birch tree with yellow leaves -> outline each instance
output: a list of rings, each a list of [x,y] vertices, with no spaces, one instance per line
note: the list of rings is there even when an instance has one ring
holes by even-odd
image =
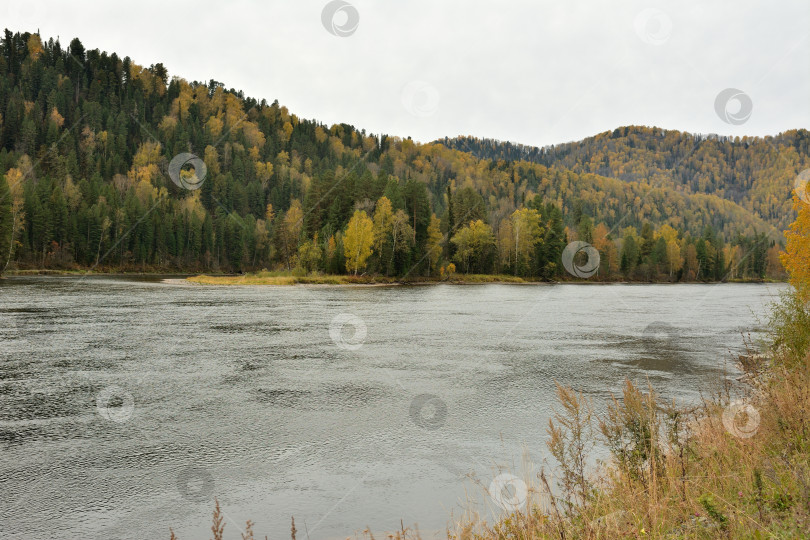
[[[7,171],[4,179],[0,178],[0,256],[3,264],[0,268],[0,275],[7,268],[13,257],[18,240],[25,226],[25,218],[23,192],[23,181],[27,172],[31,170],[31,165],[27,155],[20,159],[21,168],[12,168]]]
[[[530,264],[537,245],[542,241],[542,230],[539,212],[535,209],[524,208],[514,211],[511,217],[515,259],[514,268],[515,276],[519,273],[531,273]]]
[[[349,222],[343,239],[347,270],[356,275],[360,269],[364,267],[367,260],[371,254],[374,240],[373,225],[373,221],[367,215],[365,211],[357,210],[353,215]]]
[[[810,300],[810,204],[799,197],[797,192],[793,198],[793,207],[797,214],[796,219],[785,233],[787,243],[785,249],[780,258],[789,275],[789,281],[795,288],[800,298],[805,301]]]

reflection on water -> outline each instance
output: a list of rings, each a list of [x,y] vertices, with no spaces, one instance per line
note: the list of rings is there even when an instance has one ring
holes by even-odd
[[[756,317],[780,286],[748,285],[609,285],[350,287],[198,287],[153,279],[35,277],[0,280],[0,492],[0,536],[7,538],[162,538],[172,525],[181,538],[208,538],[212,498],[217,495],[228,515],[230,535],[249,518],[257,522],[257,537],[287,537],[291,514],[311,538],[343,537],[368,525],[377,532],[417,521],[427,537],[445,526],[449,514],[472,486],[463,479],[470,472],[489,484],[494,465],[519,463],[523,444],[538,464],[545,458],[545,427],[553,407],[555,380],[587,393],[599,408],[627,377],[652,386],[669,399],[692,400],[716,385],[743,346],[742,334],[758,328]],[[363,322],[366,336],[345,327],[334,332],[334,320]]]

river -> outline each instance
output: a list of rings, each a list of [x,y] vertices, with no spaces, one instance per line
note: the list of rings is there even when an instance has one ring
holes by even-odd
[[[197,286],[155,277],[15,277],[0,281],[0,534],[4,538],[168,538],[170,525],[182,540],[209,539],[213,497],[218,497],[226,516],[226,538],[236,538],[247,519],[255,521],[256,538],[289,538],[290,516],[295,516],[298,538],[344,538],[369,526],[376,534],[417,523],[425,538],[431,538],[465,508],[464,497],[481,489],[470,475],[486,486],[501,467],[518,468],[525,454],[540,467],[547,458],[545,429],[555,404],[555,381],[572,386],[592,399],[598,412],[627,377],[681,402],[693,402],[717,389],[724,376],[735,376],[734,359],[743,349],[743,335],[758,339],[767,305],[784,286],[751,284],[691,285],[489,285],[226,287]]]

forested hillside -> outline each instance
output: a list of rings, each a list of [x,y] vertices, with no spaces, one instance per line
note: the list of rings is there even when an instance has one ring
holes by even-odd
[[[787,228],[795,216],[791,206],[791,192],[797,174],[810,166],[810,132],[804,129],[788,131],[773,137],[750,137],[734,138],[711,135],[697,135],[678,131],[629,125],[579,141],[539,148],[489,139],[469,137],[447,138],[441,141],[446,146],[471,153],[483,159],[514,161],[522,160],[581,173],[591,173],[628,181],[645,181],[656,186],[668,187],[684,193],[700,193],[713,194],[736,203],[781,230]]]
[[[709,145],[703,155],[711,181],[661,178],[687,148],[678,138],[656,150],[658,136],[599,136],[588,147],[610,149],[604,165],[580,156],[574,145],[559,146],[544,163],[481,159],[483,146],[459,149],[462,141],[426,144],[387,135],[373,135],[346,124],[328,126],[296,116],[278,103],[254,99],[213,80],[204,83],[172,77],[162,63],[144,67],[116,54],[86,49],[78,38],[66,46],[52,39],[6,30],[0,46],[0,193],[0,268],[98,268],[112,270],[246,271],[265,268],[315,272],[425,276],[443,273],[451,262],[462,271],[554,278],[565,276],[559,259],[565,243],[577,239],[593,243],[603,256],[599,277],[669,280],[780,276],[776,242],[782,241],[777,210],[786,207],[785,223],[792,220],[787,187],[758,196],[774,166],[753,167],[764,154],[771,163],[787,160],[793,168],[807,158],[806,131],[780,136],[777,146],[742,143],[714,142],[722,159],[713,160]],[[737,170],[748,171],[741,197],[729,201],[724,179]],[[178,178],[169,178],[172,159],[187,152],[200,157],[195,167],[184,166]],[[625,153],[629,144],[646,148]]]

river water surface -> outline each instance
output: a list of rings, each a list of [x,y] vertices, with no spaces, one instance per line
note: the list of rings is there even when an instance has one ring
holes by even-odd
[[[486,486],[503,466],[519,467],[524,451],[539,467],[547,457],[545,430],[554,405],[555,380],[586,393],[599,410],[626,378],[652,386],[666,397],[691,402],[716,389],[725,374],[734,376],[733,356],[743,350],[743,334],[757,338],[766,307],[783,286],[744,284],[700,285],[512,285],[361,287],[204,287],[155,278],[92,278],[18,277],[0,281],[0,538],[167,539],[170,525],[182,540],[209,539],[213,498],[217,496],[226,514],[226,538],[237,538],[246,519],[253,519],[257,538],[289,538],[290,516],[295,516],[298,538],[344,538],[369,526],[377,533],[417,523],[425,538],[434,538],[463,507],[464,496],[480,489],[470,475]]]

